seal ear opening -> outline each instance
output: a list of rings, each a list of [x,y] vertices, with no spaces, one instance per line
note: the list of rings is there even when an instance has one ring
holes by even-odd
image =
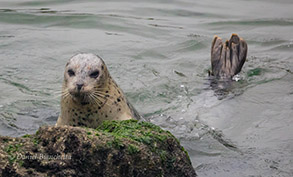
[[[210,74],[211,75],[220,78],[232,78],[232,77],[240,72],[245,62],[247,54],[247,43],[241,38],[236,34],[232,34],[230,40],[225,41],[225,43],[223,43],[221,38],[217,36],[214,36],[214,38],[212,42],[211,53],[211,60],[212,70]]]

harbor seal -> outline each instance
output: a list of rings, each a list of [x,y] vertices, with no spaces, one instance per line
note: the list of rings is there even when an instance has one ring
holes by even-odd
[[[208,73],[212,76],[214,76],[217,78],[224,78],[231,79],[232,77],[240,72],[245,62],[248,48],[247,49],[247,44],[243,38],[241,38],[236,34],[232,34],[231,38],[224,43],[223,43],[221,38],[217,36],[214,36],[214,38],[212,42],[211,53],[211,62],[212,70]]]
[[[70,59],[66,65],[64,75],[64,79],[62,87],[61,106],[61,113],[56,124],[58,126],[64,125],[77,126],[83,126],[93,128],[97,127],[105,120],[117,120],[138,119],[141,117],[130,103],[129,103],[121,89],[111,77],[105,64],[102,58],[93,54],[77,54]]]
[[[236,80],[240,78],[233,77],[238,74],[241,70],[246,60],[248,47],[244,39],[239,37],[237,34],[232,34],[230,39],[223,43],[221,38],[215,35],[212,42],[211,53],[211,71],[209,71],[209,76],[210,85],[215,94],[219,98],[217,99],[222,99],[226,97],[234,87],[234,81],[238,81]]]

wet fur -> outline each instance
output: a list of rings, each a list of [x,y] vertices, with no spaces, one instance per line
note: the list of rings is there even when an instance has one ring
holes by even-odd
[[[231,38],[225,42],[223,43],[221,38],[217,36],[215,36],[212,42],[211,53],[211,62],[212,70],[209,75],[215,76],[217,78],[229,78],[231,79],[232,77],[240,72],[245,62],[247,54],[247,43],[241,38],[236,34],[232,34]]]

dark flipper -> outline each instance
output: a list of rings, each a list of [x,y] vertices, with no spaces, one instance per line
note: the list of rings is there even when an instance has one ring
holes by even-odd
[[[237,34],[232,34],[232,35],[229,41],[228,40],[224,43],[223,43],[221,38],[217,36],[215,36],[212,43],[211,52],[211,60],[212,70],[211,75],[221,78],[231,78],[235,75],[240,72],[243,65],[246,59],[247,53],[247,43],[241,38],[239,38]]]

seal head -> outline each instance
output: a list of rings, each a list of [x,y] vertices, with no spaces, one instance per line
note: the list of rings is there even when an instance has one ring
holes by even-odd
[[[94,101],[92,96],[96,93],[95,91],[100,89],[104,87],[107,79],[109,79],[109,75],[105,66],[105,64],[102,59],[92,54],[80,54],[71,58],[67,64],[65,69],[64,78],[64,87],[63,91],[66,93],[68,92],[72,98],[72,99],[76,104],[80,103],[82,105],[88,104],[92,101]]]
[[[64,75],[64,80],[62,88],[61,107],[61,113],[57,121],[57,125],[85,126],[88,127],[95,128],[104,120],[125,120],[134,118],[138,119],[141,117],[125,97],[123,92],[110,75],[104,61],[96,55],[92,54],[77,54],[70,59],[66,65]]]

